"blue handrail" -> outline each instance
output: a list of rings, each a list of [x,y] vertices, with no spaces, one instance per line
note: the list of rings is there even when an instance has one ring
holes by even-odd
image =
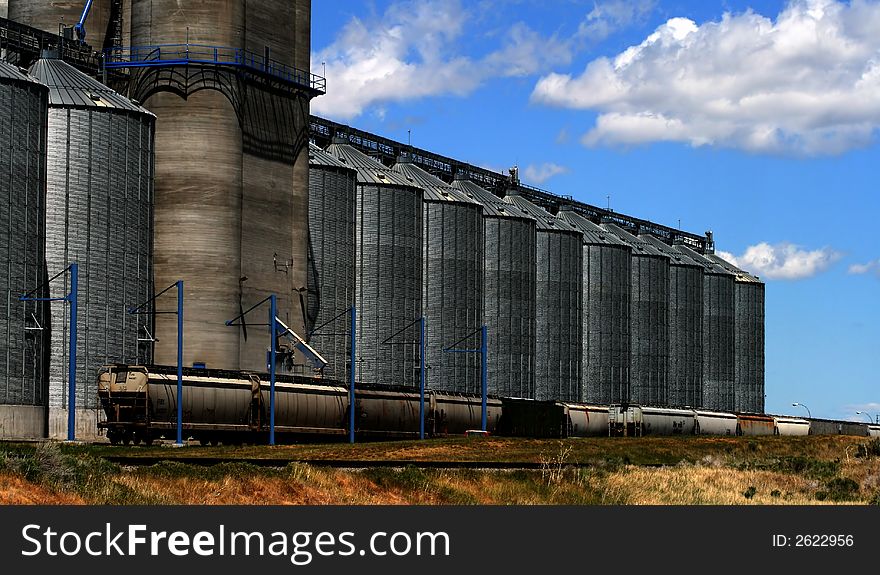
[[[239,48],[196,44],[164,44],[147,46],[115,47],[105,51],[104,67],[108,69],[175,66],[194,64],[202,64],[237,67],[265,74],[289,83],[310,88],[322,94],[326,93],[326,78],[292,67],[259,54]]]

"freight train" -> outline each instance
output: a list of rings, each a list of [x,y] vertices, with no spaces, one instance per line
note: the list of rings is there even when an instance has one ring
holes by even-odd
[[[566,402],[487,397],[487,432],[505,436],[544,438],[564,438],[598,436],[737,435],[746,436],[775,435],[794,436],[827,432],[807,419],[785,416],[718,412],[687,408],[678,409],[631,405],[600,406]],[[183,435],[207,444],[257,443],[264,441],[269,428],[270,385],[267,377],[256,373],[185,368],[183,380]],[[98,424],[112,444],[151,444],[154,440],[175,436],[177,409],[177,377],[175,368],[120,365],[103,366],[98,375],[98,398],[104,418]],[[275,431],[279,441],[347,435],[350,418],[348,385],[304,376],[277,376],[275,399]],[[420,395],[416,389],[384,386],[357,386],[355,404],[355,431],[360,438],[391,439],[416,438],[419,434]],[[430,437],[462,435],[481,428],[482,396],[425,390],[425,432]],[[880,426],[850,423],[847,433],[880,437]]]

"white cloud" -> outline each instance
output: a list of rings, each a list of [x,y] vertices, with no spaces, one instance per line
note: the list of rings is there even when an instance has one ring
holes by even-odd
[[[717,254],[737,267],[766,279],[797,280],[813,277],[826,271],[842,257],[841,253],[829,247],[813,250],[806,250],[797,245],[789,243],[782,243],[774,245],[766,243],[762,243],[748,247],[742,255],[736,256],[730,253],[719,251]]]
[[[634,1],[620,0],[610,0],[602,2],[596,2],[593,9],[579,26],[578,35],[597,42],[605,39],[617,31],[637,23],[643,22],[656,6],[656,0],[638,0]]]
[[[750,151],[807,155],[833,154],[870,144],[880,124],[880,3],[858,0],[847,3],[834,0],[794,0],[773,20],[751,11],[740,14],[725,14],[720,21],[698,24],[686,18],[671,18],[643,41],[612,58],[595,58],[579,76],[552,73],[541,78],[532,93],[533,102],[599,112],[595,126],[582,138],[585,145],[629,145],[663,141],[736,148]]]
[[[321,70],[325,64],[329,92],[312,102],[312,112],[344,119],[357,117],[370,107],[384,103],[405,101],[440,95],[466,96],[492,77],[519,77],[537,74],[549,68],[551,64],[568,64],[571,59],[573,40],[542,36],[520,21],[507,27],[495,50],[475,58],[461,54],[471,12],[458,0],[407,0],[392,4],[383,15],[366,21],[354,17],[344,28],[332,44],[312,54],[312,70]]]
[[[528,165],[523,172],[524,180],[535,185],[541,185],[555,176],[566,173],[569,171],[566,167],[558,165],[554,163],[544,163],[540,165]]]
[[[865,275],[873,273],[880,277],[880,258],[863,264],[853,264],[849,266],[849,274],[854,275]]]

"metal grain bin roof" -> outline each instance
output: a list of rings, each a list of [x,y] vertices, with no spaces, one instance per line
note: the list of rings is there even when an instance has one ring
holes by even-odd
[[[22,69],[0,60],[0,80],[9,80],[39,84],[34,78],[30,76]]]
[[[35,62],[30,69],[30,73],[38,80],[50,88],[49,101],[50,107],[81,108],[108,108],[148,115],[152,115],[148,110],[140,106],[60,59],[44,58]]]
[[[472,198],[416,165],[409,158],[401,157],[393,168],[395,172],[404,177],[410,184],[422,188],[424,192],[424,200],[432,202],[449,202],[479,205],[479,202]]]
[[[557,216],[582,233],[584,240],[584,245],[609,245],[625,247],[631,247],[629,243],[624,242],[615,235],[611,233],[594,223],[575,211],[563,208]]]
[[[565,221],[554,216],[542,208],[523,197],[515,193],[511,193],[503,199],[508,204],[516,206],[536,220],[536,224],[538,232],[545,231],[553,231],[575,233],[580,235],[580,231]]]
[[[638,238],[664,253],[671,259],[670,265],[679,266],[695,267],[704,268],[703,264],[699,263],[682,252],[674,249],[671,245],[667,244],[655,236],[648,234],[640,234]]]
[[[715,254],[708,254],[706,258],[715,263],[723,267],[728,271],[737,276],[736,281],[742,283],[763,283],[759,278],[737,267]]]
[[[657,257],[658,258],[670,259],[666,253],[653,245],[628,232],[616,224],[610,223],[605,223],[600,226],[615,235],[621,240],[631,245],[633,249],[633,256]]]
[[[451,185],[462,192],[468,197],[475,200],[483,206],[484,217],[514,218],[532,221],[536,219],[517,206],[504,202],[504,200],[491,193],[470,180],[456,178]]]
[[[337,144],[333,143],[325,151],[344,165],[351,167],[357,171],[358,183],[362,185],[374,185],[386,187],[395,187],[418,188],[417,186],[376,159],[368,156],[349,144]]]
[[[335,168],[355,172],[355,168],[342,163],[333,156],[324,151],[316,145],[310,142],[309,147],[309,162],[310,166],[316,167]]]
[[[684,245],[674,245],[673,249],[682,253],[704,267],[704,273],[711,275],[731,276],[735,276],[736,274],[729,271],[722,265],[709,259],[705,256]]]

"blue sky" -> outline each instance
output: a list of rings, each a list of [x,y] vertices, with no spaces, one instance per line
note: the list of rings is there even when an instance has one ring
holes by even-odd
[[[698,233],[714,230],[718,250],[767,282],[766,394],[769,413],[806,413],[791,402],[806,404],[814,416],[859,420],[856,410],[880,413],[880,245],[874,225],[880,216],[876,179],[880,158],[880,2],[863,0],[731,1],[639,0],[481,0],[378,0],[370,2],[313,2],[312,70],[327,73],[328,95],[313,101],[313,113],[405,142],[410,129],[414,145],[501,172],[518,164],[525,181],[553,192],[648,219]]]

